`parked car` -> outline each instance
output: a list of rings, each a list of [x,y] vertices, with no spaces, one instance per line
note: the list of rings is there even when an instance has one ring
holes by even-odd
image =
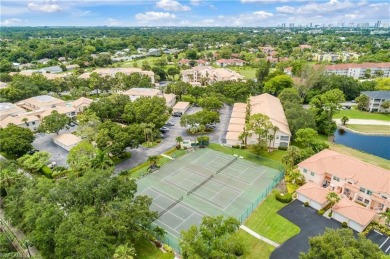
[[[37,152],[39,152],[39,150],[38,149],[35,149],[28,151],[27,154],[32,155]]]
[[[181,112],[174,112],[173,115],[175,117],[180,117],[184,114]]]
[[[70,124],[69,122],[69,126],[73,127],[77,124],[74,124],[72,121]]]
[[[169,128],[165,127],[161,127],[160,130],[160,132],[165,133],[167,133],[169,130]]]
[[[176,125],[172,122],[168,122],[164,125],[167,126],[173,126]]]
[[[47,166],[52,169],[53,168],[58,164],[56,162],[52,162],[47,165]]]

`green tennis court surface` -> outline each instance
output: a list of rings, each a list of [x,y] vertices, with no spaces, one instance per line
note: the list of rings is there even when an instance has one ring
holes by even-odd
[[[233,155],[229,155],[209,149],[199,149],[183,156],[164,166],[157,171],[144,177],[138,181],[138,195],[147,195],[153,199],[151,209],[159,212],[159,218],[153,223],[168,231],[163,241],[179,251],[178,241],[180,237],[180,231],[186,230],[191,226],[200,224],[203,216],[207,215],[214,216],[221,215],[232,216],[244,221],[256,207],[276,185],[283,178],[283,173],[279,170],[245,160]]]

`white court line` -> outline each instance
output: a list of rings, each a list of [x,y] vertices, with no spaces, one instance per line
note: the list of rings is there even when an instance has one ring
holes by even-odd
[[[179,235],[176,235],[172,233],[169,231],[168,232],[177,238],[179,238],[180,234],[179,232],[174,229],[163,222],[161,220],[157,219],[156,221],[157,221],[162,224],[164,225],[175,232],[176,233]]]
[[[190,216],[185,219],[183,219],[183,222],[178,225],[175,229],[175,230],[179,227],[185,222],[193,215],[196,213],[194,211]]]
[[[390,237],[386,237],[388,238],[383,242],[379,248],[383,248],[381,247],[387,242]]]
[[[240,197],[241,196],[243,192],[241,192],[228,204],[225,208],[225,209],[229,207],[232,203],[238,199],[238,197]]]

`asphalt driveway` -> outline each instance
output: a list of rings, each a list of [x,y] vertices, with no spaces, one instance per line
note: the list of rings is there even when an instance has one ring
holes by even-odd
[[[136,149],[129,149],[132,155],[130,158],[117,165],[115,169],[115,175],[124,170],[127,170],[136,166],[146,161],[149,156],[153,155],[157,155],[165,152],[172,148],[176,145],[176,137],[181,136],[185,139],[195,140],[197,136],[191,136],[186,133],[187,127],[180,127],[180,117],[172,117],[168,120],[176,125],[169,127],[170,131],[164,134],[165,138],[158,146],[151,148],[147,148],[140,146]],[[209,133],[210,141],[216,143],[223,144],[227,141],[225,140],[230,117],[231,117],[232,107],[225,104],[220,110],[220,123],[218,123],[216,128],[213,133]],[[195,113],[203,109],[199,107],[190,107],[186,113],[191,114]]]
[[[304,207],[301,201],[296,200],[291,203],[280,210],[278,213],[279,214],[298,226],[301,230],[299,234],[291,238],[284,243],[273,252],[270,257],[272,259],[299,258],[300,252],[307,252],[309,249],[309,237],[320,235],[324,233],[326,228],[332,228],[334,229],[341,228],[341,224],[333,219],[328,219],[318,214],[316,210],[310,207]]]

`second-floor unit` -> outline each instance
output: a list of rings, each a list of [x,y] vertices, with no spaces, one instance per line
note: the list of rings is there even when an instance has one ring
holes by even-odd
[[[390,108],[385,108],[381,105],[385,102],[388,101],[390,101],[390,91],[364,91],[360,93],[369,97],[369,101],[367,109],[370,112],[389,112],[390,110]]]

